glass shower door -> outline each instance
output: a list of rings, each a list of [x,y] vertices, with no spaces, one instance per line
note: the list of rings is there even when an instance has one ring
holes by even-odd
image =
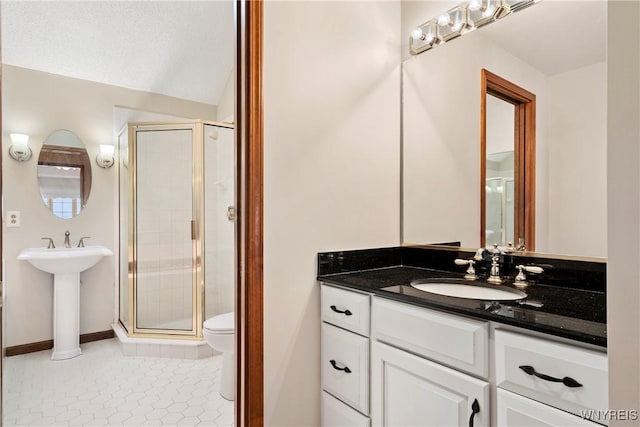
[[[156,332],[194,334],[196,329],[195,299],[196,273],[193,262],[196,257],[196,243],[194,215],[194,129],[136,130],[135,229],[135,296],[135,332]]]

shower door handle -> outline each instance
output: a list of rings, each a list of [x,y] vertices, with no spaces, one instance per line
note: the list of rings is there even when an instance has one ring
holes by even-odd
[[[196,240],[196,222],[193,220],[191,220],[191,240]]]

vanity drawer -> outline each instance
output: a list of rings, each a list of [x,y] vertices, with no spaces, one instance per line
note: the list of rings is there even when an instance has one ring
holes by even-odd
[[[364,414],[368,414],[369,408],[369,339],[330,325],[323,322],[322,327],[322,383],[323,389]]]
[[[585,419],[563,411],[501,389],[497,389],[497,425],[501,427],[547,427],[564,426],[587,427],[596,427],[600,425]]]
[[[380,298],[374,297],[372,303],[372,338],[426,357],[433,360],[465,371],[486,378],[488,377],[488,323],[410,305]]]
[[[321,310],[322,320],[343,328],[365,336],[369,336],[370,330],[370,296],[366,294],[345,290],[339,288],[323,285],[321,288]]]
[[[324,427],[370,427],[370,419],[345,404],[328,393],[326,392],[322,392],[322,408],[321,425]]]
[[[599,410],[604,411],[608,409],[608,388],[607,355],[600,352],[502,330],[495,330],[495,341],[496,385],[519,394],[578,415],[581,410]],[[578,383],[573,385],[571,379]],[[555,383],[554,379],[561,381]]]

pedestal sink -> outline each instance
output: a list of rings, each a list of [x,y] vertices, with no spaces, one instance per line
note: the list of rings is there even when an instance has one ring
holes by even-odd
[[[55,360],[69,359],[82,354],[79,345],[79,311],[80,273],[94,266],[105,256],[113,256],[112,250],[101,246],[88,246],[77,248],[31,248],[23,250],[18,256],[18,260],[25,260],[40,270],[54,275],[54,316],[53,320],[54,340],[54,346],[51,358]]]

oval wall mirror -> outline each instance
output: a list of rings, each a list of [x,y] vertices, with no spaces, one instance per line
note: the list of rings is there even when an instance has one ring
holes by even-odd
[[[66,130],[56,130],[45,140],[39,155],[37,169],[39,188],[43,202],[52,214],[60,218],[69,219],[79,215],[88,200],[91,187],[91,169],[90,160],[84,144],[73,132]]]

